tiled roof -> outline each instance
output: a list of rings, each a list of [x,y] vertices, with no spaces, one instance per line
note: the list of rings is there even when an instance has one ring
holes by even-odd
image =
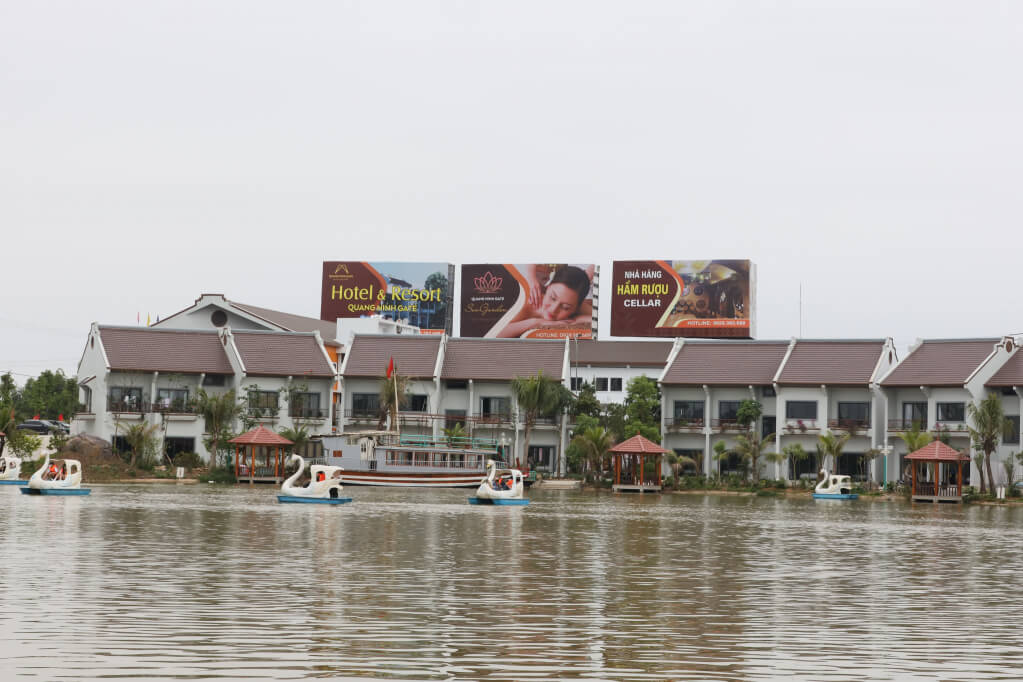
[[[384,377],[391,358],[396,362],[398,373],[404,376],[424,378],[434,376],[437,358],[441,342],[440,335],[362,335],[356,334],[348,350],[344,376],[349,377]]]
[[[615,453],[636,454],[659,454],[671,452],[658,445],[640,435],[636,435],[629,439],[612,447],[610,451]]]
[[[986,385],[1000,387],[1023,386],[1023,351],[1017,350],[995,374],[987,381]]]
[[[906,459],[917,460],[936,461],[971,461],[969,456],[937,440],[935,440],[924,447],[905,456]]]
[[[518,377],[535,376],[541,369],[545,376],[558,381],[562,381],[565,342],[522,339],[489,339],[453,338],[448,341],[441,376],[446,379],[511,380]]]
[[[248,375],[333,377],[334,371],[313,335],[287,332],[237,331],[233,332],[234,341]]]
[[[570,342],[571,362],[575,365],[613,366],[617,367],[632,366],[650,366],[663,367],[673,346],[672,342],[654,341],[587,341]]]
[[[270,430],[262,426],[258,426],[228,441],[229,443],[255,445],[292,445],[293,441],[289,440]]]
[[[882,353],[884,342],[877,340],[844,341],[797,340],[792,352],[784,366],[778,380],[779,385],[819,385],[823,384],[840,385],[868,385]]]
[[[665,376],[663,383],[685,385],[770,385],[789,345],[788,341],[686,341]]]
[[[233,374],[233,370],[216,331],[196,331],[164,329],[111,327],[99,327],[100,337],[112,370],[200,374]]]
[[[943,340],[927,340],[911,353],[881,382],[883,386],[962,386],[969,376],[991,353],[998,339]]]
[[[268,309],[231,301],[232,305],[271,322],[285,330],[300,332],[309,332],[318,331],[325,343],[340,345],[336,340],[336,323],[325,321],[318,319]]]

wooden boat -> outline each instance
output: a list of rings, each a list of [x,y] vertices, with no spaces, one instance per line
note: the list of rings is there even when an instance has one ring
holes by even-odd
[[[858,499],[858,494],[852,493],[852,484],[851,477],[847,475],[829,475],[825,468],[820,471],[824,478],[818,483],[813,494],[813,499],[827,499],[850,500]]]

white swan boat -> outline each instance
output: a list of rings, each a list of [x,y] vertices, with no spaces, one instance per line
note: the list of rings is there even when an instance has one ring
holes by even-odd
[[[0,485],[25,485],[28,481],[20,479],[21,458],[15,456],[3,454],[5,446],[5,434],[0,431]]]
[[[282,503],[308,503],[341,504],[351,502],[352,498],[342,496],[341,473],[343,468],[335,466],[311,465],[310,470],[311,481],[305,486],[294,485],[305,470],[306,463],[302,457],[296,454],[292,454],[290,460],[299,464],[297,471],[282,484],[278,501]]]
[[[830,475],[825,468],[819,472],[824,477],[817,485],[813,494],[813,499],[832,499],[851,500],[858,499],[858,494],[852,493],[852,484],[851,477],[847,475]]]
[[[50,460],[50,456],[47,452],[42,466],[31,477],[28,482],[28,486],[20,488],[22,494],[33,495],[89,495],[92,489],[81,488],[82,472],[81,462],[71,459]]]
[[[497,470],[494,460],[487,460],[487,475],[482,481],[477,489],[475,497],[468,498],[471,504],[510,505],[527,505],[530,500],[523,498],[524,484],[522,472],[516,469],[507,469]]]

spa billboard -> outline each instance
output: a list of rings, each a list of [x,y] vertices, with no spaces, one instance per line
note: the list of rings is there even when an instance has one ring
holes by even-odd
[[[340,318],[353,318],[377,315],[390,319],[402,320],[419,327],[425,333],[450,333],[454,271],[454,265],[447,263],[328,261],[324,261],[321,290],[321,319],[333,322]]]
[[[461,268],[460,299],[460,335],[464,337],[489,337],[555,339],[577,337],[581,339],[593,339],[597,316],[595,290],[599,271],[595,264],[463,264]]]
[[[611,319],[610,330],[612,336],[689,337],[702,338],[752,338],[754,332],[755,266],[748,260],[651,260],[647,261],[614,261],[610,294]]]

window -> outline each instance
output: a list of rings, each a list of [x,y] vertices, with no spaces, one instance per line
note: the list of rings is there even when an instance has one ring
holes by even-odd
[[[762,424],[761,435],[762,439],[767,437],[769,435],[776,433],[776,416],[762,416],[761,419]]]
[[[142,389],[137,387],[115,387],[110,388],[109,400],[111,409],[140,409],[142,404]]]
[[[352,398],[352,415],[356,417],[376,417],[380,412],[380,399],[378,393],[353,393]]]
[[[608,377],[598,377],[595,381],[596,391],[600,392],[608,390]]]
[[[726,420],[737,420],[737,414],[741,401],[736,400],[734,401],[719,401],[719,419]]]
[[[786,401],[786,419],[801,419],[816,420],[817,416],[817,407],[818,405],[816,401]]]
[[[212,374],[214,375],[206,375],[203,379],[203,386],[225,386],[226,375]]]
[[[157,406],[161,408],[184,409],[188,401],[188,389],[159,388],[157,391]]]
[[[254,414],[269,416],[276,414],[278,410],[278,403],[279,395],[277,391],[262,391],[254,390],[248,392],[249,411]]]
[[[571,377],[570,382],[572,391],[580,391],[584,383],[583,379],[580,377]]]
[[[87,386],[82,386],[82,394],[84,407],[84,411],[88,413],[92,413],[92,389]]]
[[[762,389],[762,397],[775,397],[776,393],[773,386],[763,386]]]
[[[937,421],[942,422],[965,422],[965,403],[959,402],[952,403],[946,402],[940,402],[936,404],[937,412]]]
[[[864,425],[869,425],[870,402],[838,402],[838,418],[840,423],[845,422],[853,422]]]
[[[295,392],[291,397],[290,413],[292,417],[296,417],[315,418],[324,416],[320,406],[320,394],[308,392]]]
[[[466,411],[461,409],[445,409],[445,424],[448,429],[458,424],[464,428],[465,422]]]
[[[907,426],[915,422],[919,427],[923,429],[927,428],[927,402],[907,402],[903,404],[903,420]]]
[[[1020,429],[1021,423],[1019,415],[1008,415],[1005,417],[1006,423],[1006,427],[1003,439],[1003,443],[1008,444],[1020,444]]]
[[[183,437],[166,437],[164,441],[167,457],[172,460],[177,455],[184,452],[195,453],[195,439]]]
[[[704,402],[697,400],[675,400],[673,406],[673,415],[676,421],[684,420],[702,420],[704,417]]]
[[[552,471],[555,463],[554,456],[554,448],[549,446],[540,446],[530,445],[527,460],[528,468],[546,472]]]
[[[615,378],[610,378],[610,390],[613,392],[622,392],[622,378],[619,377]]]
[[[494,416],[502,416],[509,415],[511,411],[510,406],[510,399],[506,397],[483,397],[481,400],[481,415],[485,417]]]
[[[410,396],[409,411],[424,413],[428,411],[428,396],[424,394],[414,394]]]
[[[446,389],[457,390],[463,390],[467,389],[468,385],[467,380],[449,380],[445,382]]]

